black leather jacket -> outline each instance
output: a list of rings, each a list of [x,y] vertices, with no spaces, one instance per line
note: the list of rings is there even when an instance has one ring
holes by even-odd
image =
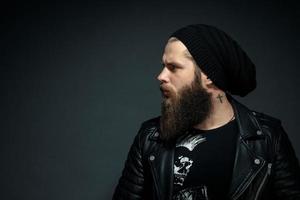
[[[238,125],[239,133],[232,179],[230,187],[229,197],[233,200],[267,200],[300,200],[300,172],[299,163],[287,135],[281,125],[279,120],[261,113],[251,111],[246,107],[231,97],[229,99],[233,107]],[[173,182],[173,163],[174,147],[167,147],[163,145],[159,138],[159,117],[147,121],[143,123],[130,149],[122,175],[116,188],[113,196],[113,200],[171,200],[172,196]]]

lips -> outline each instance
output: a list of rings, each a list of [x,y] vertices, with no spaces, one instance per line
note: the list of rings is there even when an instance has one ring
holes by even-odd
[[[171,96],[171,92],[168,88],[167,90],[167,87],[163,86],[160,86],[160,90],[163,96],[167,98]]]

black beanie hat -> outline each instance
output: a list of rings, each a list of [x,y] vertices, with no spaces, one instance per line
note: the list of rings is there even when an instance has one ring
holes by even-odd
[[[180,29],[173,33],[170,37],[175,37],[181,41],[187,48],[197,64],[200,68],[212,81],[215,85],[224,91],[234,95],[245,96],[256,88],[256,73],[255,66],[245,52],[241,48],[237,42],[224,32],[212,26],[201,24],[197,24],[193,25],[189,25]]]

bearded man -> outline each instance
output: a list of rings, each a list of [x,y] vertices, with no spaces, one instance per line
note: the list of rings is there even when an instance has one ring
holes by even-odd
[[[200,200],[204,199],[217,200],[268,200],[292,200],[300,199],[300,172],[299,163],[286,133],[282,127],[280,120],[259,112],[251,110],[232,97],[234,95],[245,96],[256,88],[256,77],[255,66],[247,55],[231,37],[216,27],[200,24],[195,24],[184,27],[174,32],[170,37],[165,47],[162,59],[163,68],[158,77],[162,94],[161,116],[144,122],[135,138],[128,155],[123,172],[113,196],[113,200]]]

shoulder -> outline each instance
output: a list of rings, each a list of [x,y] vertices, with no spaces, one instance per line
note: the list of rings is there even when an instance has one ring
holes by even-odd
[[[139,146],[142,151],[142,154],[145,155],[149,150],[153,149],[156,143],[156,142],[153,141],[158,141],[159,139],[159,132],[160,116],[159,116],[147,120],[143,122],[142,123],[136,137],[138,140]]]
[[[256,119],[261,126],[271,127],[275,128],[281,126],[281,120],[270,115],[266,114],[265,113],[252,110],[251,112],[252,114]]]
[[[160,116],[158,116],[147,120],[143,122],[142,122],[138,135],[139,133],[140,137],[146,137],[153,134],[158,131],[160,122]]]
[[[253,111],[252,112],[252,113],[257,122],[261,129],[265,134],[269,135],[269,136],[273,142],[278,141],[278,140],[282,135],[284,132],[284,130],[282,126],[281,120],[272,116],[261,112]]]
[[[268,127],[276,127],[281,126],[281,121],[278,119],[265,113],[250,109],[249,107],[241,103],[234,98],[232,96],[228,95],[228,98],[232,104],[235,108],[235,109],[240,116],[247,118],[254,123],[255,126],[258,126],[257,125],[261,127],[263,126]]]

